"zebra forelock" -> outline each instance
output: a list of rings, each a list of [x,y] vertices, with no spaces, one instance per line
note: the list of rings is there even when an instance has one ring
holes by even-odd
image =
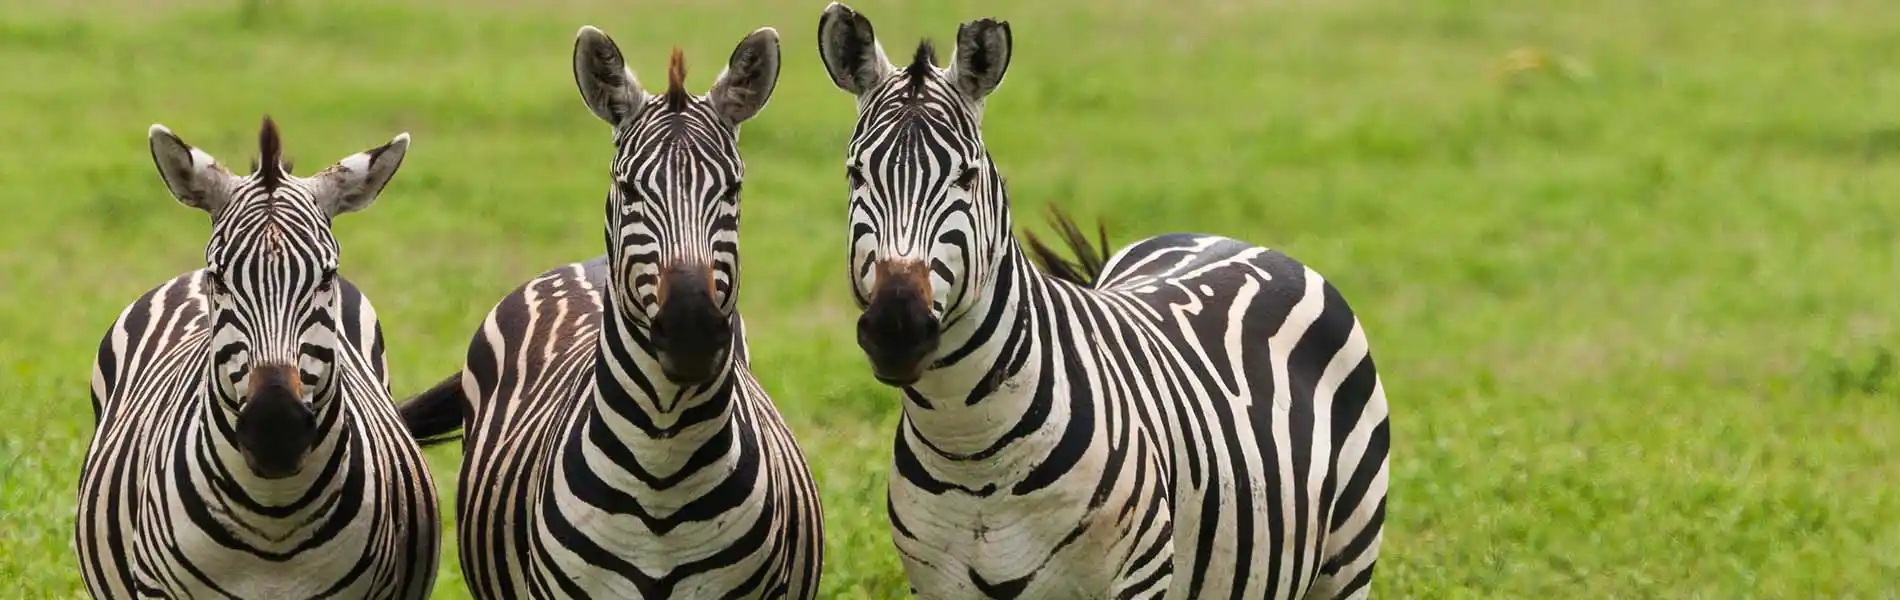
[[[921,39],[915,52],[911,63],[905,70],[906,90],[914,94],[920,92],[929,79],[936,74],[937,66],[937,55],[932,40],[928,37]]]
[[[264,118],[259,137],[260,153],[253,167],[253,172],[259,175],[258,184],[268,191],[274,189],[281,184],[289,168],[283,159],[281,138],[278,128],[272,119],[267,114]]]
[[[685,89],[684,82],[686,75],[686,69],[683,52],[680,47],[674,46],[669,63],[668,78],[668,88],[664,95],[665,103],[669,110],[676,111],[682,111],[686,103],[690,99],[690,95]]]

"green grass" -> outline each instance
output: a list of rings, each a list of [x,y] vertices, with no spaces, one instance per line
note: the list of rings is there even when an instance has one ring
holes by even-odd
[[[1362,0],[1277,2],[1057,0],[1034,3],[859,3],[897,56],[927,34],[947,50],[959,20],[992,14],[1013,21],[1017,47],[1008,80],[988,104],[986,134],[1027,224],[1050,202],[1109,223],[1117,241],[1181,230],[1221,233],[1284,249],[1327,274],[1355,304],[1371,334],[1393,408],[1392,502],[1377,597],[1894,598],[1900,589],[1900,305],[1900,69],[1900,4],[1875,0],[1814,2]],[[745,310],[760,374],[801,437],[823,489],[829,533],[826,598],[887,598],[904,589],[885,526],[882,497],[896,398],[870,378],[853,341],[845,278],[842,148],[853,117],[851,98],[831,87],[813,48],[820,3],[555,1],[535,9],[498,1],[16,0],[0,13],[0,438],[0,596],[31,598],[83,595],[69,543],[76,477],[90,430],[86,370],[103,327],[139,292],[200,262],[207,221],[166,195],[145,150],[144,127],[158,121],[230,163],[244,164],[261,114],[276,116],[302,172],[410,130],[416,139],[404,167],[375,208],[338,220],[346,272],[370,294],[383,314],[398,395],[419,390],[457,366],[474,323],[506,291],[545,267],[598,254],[609,133],[579,102],[568,67],[573,31],[591,22],[615,36],[637,70],[656,83],[671,45],[684,47],[700,90],[745,32],[773,24],[785,38],[783,77],[770,107],[746,128]],[[464,598],[453,551],[445,552],[438,598]],[[431,452],[450,507],[457,449]],[[1517,47],[1545,53],[1523,70],[1501,66]]]

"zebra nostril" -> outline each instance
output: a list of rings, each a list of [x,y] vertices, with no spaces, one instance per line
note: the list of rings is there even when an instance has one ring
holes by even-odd
[[[248,399],[238,415],[234,433],[236,442],[253,473],[268,479],[287,477],[299,473],[302,457],[316,441],[316,415],[297,395],[296,391],[285,385],[273,384],[260,387]]]
[[[879,350],[884,346],[879,342],[882,336],[882,329],[875,312],[867,310],[857,321],[857,336],[860,347],[868,352],[874,352]]]
[[[917,293],[894,293],[879,295],[858,319],[858,343],[868,358],[878,379],[896,385],[906,385],[920,378],[926,360],[938,347],[941,325],[927,309],[928,303]]]
[[[727,348],[731,342],[730,318],[713,302],[708,268],[675,267],[668,268],[662,279],[663,285],[668,291],[649,327],[650,343],[664,377],[678,384],[700,384],[716,378],[725,363]]]
[[[861,341],[877,348],[897,347],[912,341],[931,336],[935,333],[935,323],[926,312],[906,306],[895,306],[899,302],[875,302],[858,319],[858,333]]]
[[[916,315],[922,321],[918,326],[920,338],[929,339],[934,339],[940,335],[940,322],[929,314]]]
[[[669,319],[657,318],[652,318],[649,327],[651,341],[657,346],[664,344],[664,340],[668,337],[669,327],[668,328]]]

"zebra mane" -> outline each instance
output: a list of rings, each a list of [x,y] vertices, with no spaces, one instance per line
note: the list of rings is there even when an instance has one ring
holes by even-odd
[[[907,78],[908,89],[913,95],[920,91],[922,87],[934,71],[937,60],[936,52],[932,40],[926,37],[921,40],[916,50],[911,63],[905,70]]]
[[[1068,215],[1057,206],[1049,205],[1049,218],[1058,235],[1074,256],[1074,260],[1067,259],[1033,233],[1025,230],[1024,237],[1030,252],[1030,258],[1040,270],[1051,277],[1091,288],[1095,286],[1110,253],[1107,241],[1106,226],[1098,221],[1097,240],[1093,244]]]
[[[265,114],[259,136],[259,156],[253,160],[252,171],[258,174],[260,184],[266,189],[274,189],[280,185],[283,177],[290,168],[283,158],[281,138],[278,128],[271,117]]]
[[[667,83],[668,87],[664,95],[665,101],[669,110],[678,111],[684,108],[689,96],[684,87],[684,82],[686,75],[686,68],[682,48],[675,46],[672,52],[669,66]]]

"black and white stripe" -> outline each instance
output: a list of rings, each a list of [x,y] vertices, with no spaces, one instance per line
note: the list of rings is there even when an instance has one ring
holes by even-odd
[[[408,147],[408,136],[350,157],[307,179],[289,175],[274,124],[265,119],[258,166],[250,176],[235,177],[203,151],[190,147],[159,125],[150,129],[151,152],[168,189],[182,202],[213,216],[205,268],[179,276],[140,297],[122,312],[100,343],[91,381],[97,427],[80,480],[76,540],[84,581],[96,598],[425,598],[436,578],[440,532],[436,493],[422,456],[391,403],[381,330],[372,304],[338,273],[338,246],[330,231],[333,216],[367,207],[395,173]]]
[[[1365,598],[1382,536],[1387,478],[1387,407],[1365,334],[1345,300],[1318,273],[1281,253],[1213,235],[1173,234],[1138,241],[1105,260],[1105,241],[1092,244],[1064,218],[1057,222],[1079,257],[1071,264],[1033,239],[1027,252],[1013,235],[1008,197],[978,131],[983,101],[1001,82],[1012,48],[1009,24],[987,19],[962,24],[950,67],[938,68],[927,41],[905,69],[887,60],[866,17],[834,2],[819,21],[820,54],[834,83],[857,98],[859,117],[847,150],[852,285],[861,308],[858,338],[878,379],[903,390],[889,498],[893,536],[913,588],[922,598]]]
[[[738,126],[766,105],[778,77],[779,47],[776,31],[761,28],[741,42],[707,96],[693,97],[683,89],[684,65],[676,49],[666,93],[650,96],[640,87],[611,39],[590,26],[578,33],[574,66],[582,97],[594,113],[614,126],[617,151],[606,206],[606,256],[548,271],[500,300],[474,336],[463,371],[402,406],[415,434],[433,441],[463,425],[465,458],[459,481],[458,519],[464,577],[478,598],[813,598],[823,562],[822,515],[816,489],[798,446],[748,367],[742,321],[736,311],[740,264],[737,243],[743,165],[737,147]]]

